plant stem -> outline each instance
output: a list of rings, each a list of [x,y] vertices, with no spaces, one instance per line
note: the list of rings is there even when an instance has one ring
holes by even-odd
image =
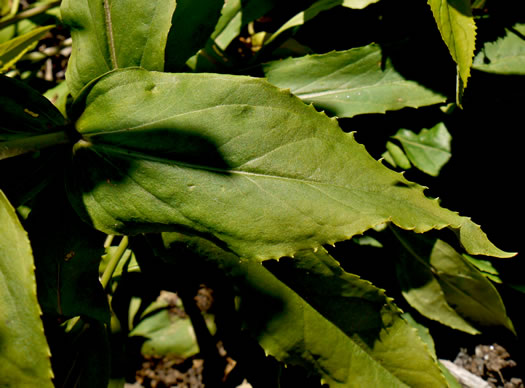
[[[102,276],[101,281],[103,287],[106,288],[120,260],[123,256],[128,246],[129,240],[127,236],[123,236],[121,240],[115,253],[111,256]]]
[[[115,236],[116,235],[108,234],[104,243],[104,248],[108,248],[110,247]]]
[[[23,154],[36,151],[56,145],[69,143],[70,139],[68,134],[64,131],[34,136],[25,138],[10,140],[4,142],[0,142],[0,160],[5,159]]]
[[[51,8],[55,7],[60,5],[61,0],[56,0],[58,1],[54,1],[44,4],[40,5],[36,7],[28,9],[15,15],[0,22],[0,29],[10,25],[16,23],[21,20],[33,17],[45,12]]]

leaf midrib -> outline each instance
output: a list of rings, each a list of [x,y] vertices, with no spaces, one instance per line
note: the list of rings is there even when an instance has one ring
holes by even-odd
[[[107,40],[110,56],[111,63],[114,69],[118,68],[118,64],[117,60],[115,43],[114,40],[112,20],[110,7],[109,0],[104,0],[104,12],[105,16],[106,32]]]

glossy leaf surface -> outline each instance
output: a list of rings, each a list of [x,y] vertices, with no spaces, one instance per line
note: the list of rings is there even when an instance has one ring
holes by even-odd
[[[49,350],[40,318],[41,311],[37,301],[33,259],[31,247],[27,236],[16,214],[4,194],[0,190],[0,365],[0,386],[23,388],[39,387],[52,388],[52,375]]]
[[[267,353],[288,364],[304,366],[319,376],[332,387],[384,386],[393,387],[443,387],[445,383],[437,365],[429,351],[411,327],[401,318],[399,312],[383,292],[357,276],[345,273],[333,259],[322,248],[318,253],[303,252],[294,259],[270,263],[268,268],[252,261],[245,261],[205,240],[172,233],[164,235],[164,240],[173,248],[180,244],[208,264],[219,268],[240,293],[240,312],[245,326],[258,340]]]
[[[61,5],[61,12],[64,23],[70,28],[73,41],[73,50],[67,68],[67,82],[72,95],[76,97],[82,88],[92,80],[109,71],[118,68],[138,66],[151,70],[163,71],[164,67],[164,51],[176,2],[172,0],[165,0],[146,2],[135,0],[116,1],[112,0],[93,1],[87,0],[64,0]]]
[[[479,53],[474,59],[473,68],[479,70],[491,73],[504,74],[516,74],[525,75],[525,24],[517,24],[511,29],[506,29],[506,35],[494,42],[487,42]]]
[[[445,97],[424,87],[416,82],[406,79],[396,71],[389,60],[383,63],[384,58],[380,47],[375,44],[343,51],[319,55],[312,55],[267,63],[264,67],[264,72],[269,82],[281,88],[289,88],[291,92],[306,102],[312,103],[318,108],[340,117],[351,117],[359,114],[372,113],[383,113],[390,110],[397,110],[406,107],[417,107],[439,103],[445,101]]]
[[[75,154],[68,184],[71,198],[77,209],[99,229],[106,232],[129,234],[155,230],[167,231],[179,228],[187,228],[221,240],[240,256],[262,259],[293,255],[296,251],[348,239],[388,220],[403,228],[421,232],[448,227],[458,230],[461,242],[470,253],[506,257],[510,255],[493,246],[479,227],[467,218],[439,207],[438,202],[425,197],[422,188],[376,162],[351,135],[343,133],[335,120],[315,111],[287,92],[278,89],[261,79],[213,74],[166,74],[137,69],[130,69],[110,73],[94,85],[86,94],[84,111],[75,125],[84,138],[75,147]]]

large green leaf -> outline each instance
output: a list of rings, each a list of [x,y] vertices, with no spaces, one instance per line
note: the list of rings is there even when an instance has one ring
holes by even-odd
[[[480,228],[469,219],[440,207],[437,201],[425,197],[422,188],[378,163],[353,139],[353,135],[342,132],[336,121],[314,110],[286,91],[280,90],[263,80],[247,77],[207,74],[170,74],[151,72],[141,69],[127,69],[108,74],[89,89],[84,102],[78,102],[77,109],[84,111],[75,124],[83,139],[76,144],[69,179],[70,198],[78,210],[99,229],[108,233],[130,234],[149,231],[188,228],[223,241],[240,256],[263,259],[293,255],[296,251],[347,239],[387,220],[403,228],[419,232],[450,227],[459,232],[460,241],[470,253],[504,257],[511,256],[492,245]]]
[[[480,333],[472,323],[488,326],[495,325],[501,325],[514,332],[514,326],[506,314],[504,305],[499,294],[495,288],[484,275],[444,241],[420,238],[398,233],[408,254],[402,256],[398,266],[398,276],[404,290],[403,294],[409,303],[422,314],[449,326],[473,334]]]
[[[224,0],[208,0],[204,1],[184,0],[178,0],[177,5],[172,22],[173,26],[168,35],[166,50],[166,71],[173,71],[180,70],[188,59],[200,49],[203,48],[211,35],[220,16],[220,12],[224,4]]]
[[[109,323],[110,314],[106,296],[99,280],[98,267],[104,250],[103,245],[105,235],[95,230],[79,219],[65,198],[63,183],[51,185],[38,196],[28,219],[28,229],[31,239],[34,252],[38,285],[38,296],[43,312],[49,316],[54,316],[58,319],[70,318],[81,315],[96,319],[104,323]],[[50,228],[50,220],[53,220],[54,227]]]
[[[40,317],[41,312],[37,301],[33,259],[31,248],[27,235],[19,221],[17,216],[4,194],[0,190],[0,386],[18,388],[46,387],[53,388],[49,349],[43,331],[43,327]]]
[[[20,81],[0,75],[0,115],[2,119],[0,122],[0,141],[4,141],[48,133],[65,124],[65,120],[58,110],[54,107],[52,103],[35,90]],[[4,155],[2,151],[0,155]]]
[[[474,58],[473,69],[500,74],[516,74],[525,75],[525,24],[515,24],[512,29],[506,29],[506,35],[494,42],[490,42],[486,43],[480,53]]]
[[[423,386],[442,386],[443,382],[439,368],[431,353],[421,340],[416,332],[401,316],[401,312],[381,290],[355,275],[347,273],[342,269],[337,261],[321,248],[317,252],[309,251],[300,252],[294,259],[281,259],[278,264],[271,262],[268,266],[271,272],[307,302],[324,317],[334,324],[391,373],[411,387]]]
[[[42,149],[46,147],[68,142],[69,138],[63,127],[66,121],[57,109],[44,97],[35,90],[19,81],[0,75],[0,139],[0,158],[2,165],[0,169],[0,186],[6,193],[15,206],[22,204],[42,188],[61,164],[60,155],[55,149],[50,149],[43,152],[24,155],[12,158],[14,156]]]
[[[113,69],[134,66],[140,66],[147,69],[162,71],[164,67],[164,51],[176,2],[172,0],[150,1],[146,2],[138,0],[115,1],[109,0],[94,1],[86,0],[63,0],[61,7],[61,12],[64,23],[70,28],[73,41],[73,50],[67,68],[67,81],[72,95],[77,96],[80,90],[91,81],[101,75]]]
[[[314,372],[333,387],[442,387],[446,384],[433,357],[416,333],[400,316],[400,312],[383,293],[368,282],[343,271],[335,260],[322,249],[317,252],[303,252],[296,258],[272,262],[269,270],[255,262],[241,260],[236,256],[201,238],[188,237],[177,233],[164,234],[164,240],[177,253],[187,255],[186,250],[207,264],[219,268],[227,277],[240,294],[240,312],[246,328],[255,336],[267,353],[288,364],[303,366]]]
[[[469,0],[427,0],[430,6],[442,38],[447,46],[452,57],[457,64],[458,68],[458,74],[461,82],[460,89],[466,87],[468,78],[469,78],[475,49],[476,28]]]
[[[0,44],[0,72],[4,72],[16,63],[24,54],[35,46],[36,42],[42,38],[51,29],[55,26],[43,26],[25,34],[17,37],[4,43]]]
[[[396,110],[406,107],[419,107],[439,103],[445,101],[445,97],[424,87],[416,82],[406,79],[396,71],[388,59],[383,63],[384,58],[380,47],[376,45],[370,45],[339,52],[333,52],[321,55],[314,55],[271,62],[264,65],[264,72],[270,83],[282,88],[289,88],[291,92],[306,102],[313,103],[317,108],[326,110],[332,114],[342,117],[351,117],[359,114],[372,113],[383,113],[389,110]]]
[[[433,176],[437,176],[440,170],[447,162],[451,156],[451,137],[443,123],[439,123],[430,129],[424,129],[418,134],[406,129],[402,129],[397,132],[394,138],[400,141],[410,161],[419,169]]]

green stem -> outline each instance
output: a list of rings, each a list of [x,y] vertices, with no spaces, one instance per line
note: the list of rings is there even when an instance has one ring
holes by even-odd
[[[44,4],[40,5],[36,7],[28,9],[4,20],[0,22],[0,29],[1,29],[12,24],[14,24],[21,20],[22,20],[36,16],[45,12],[51,8],[55,7],[60,5],[61,0],[56,0],[58,1],[54,1]]]
[[[104,243],[104,248],[106,248],[106,249],[110,247],[115,236],[116,235],[108,234]]]
[[[103,287],[106,288],[120,260],[123,256],[128,246],[129,241],[127,236],[123,236],[115,253],[111,256],[102,276],[101,281]]]
[[[56,145],[69,143],[70,139],[68,135],[65,131],[51,133],[6,141],[4,142],[0,142],[0,160],[5,159],[23,154],[36,151]]]

